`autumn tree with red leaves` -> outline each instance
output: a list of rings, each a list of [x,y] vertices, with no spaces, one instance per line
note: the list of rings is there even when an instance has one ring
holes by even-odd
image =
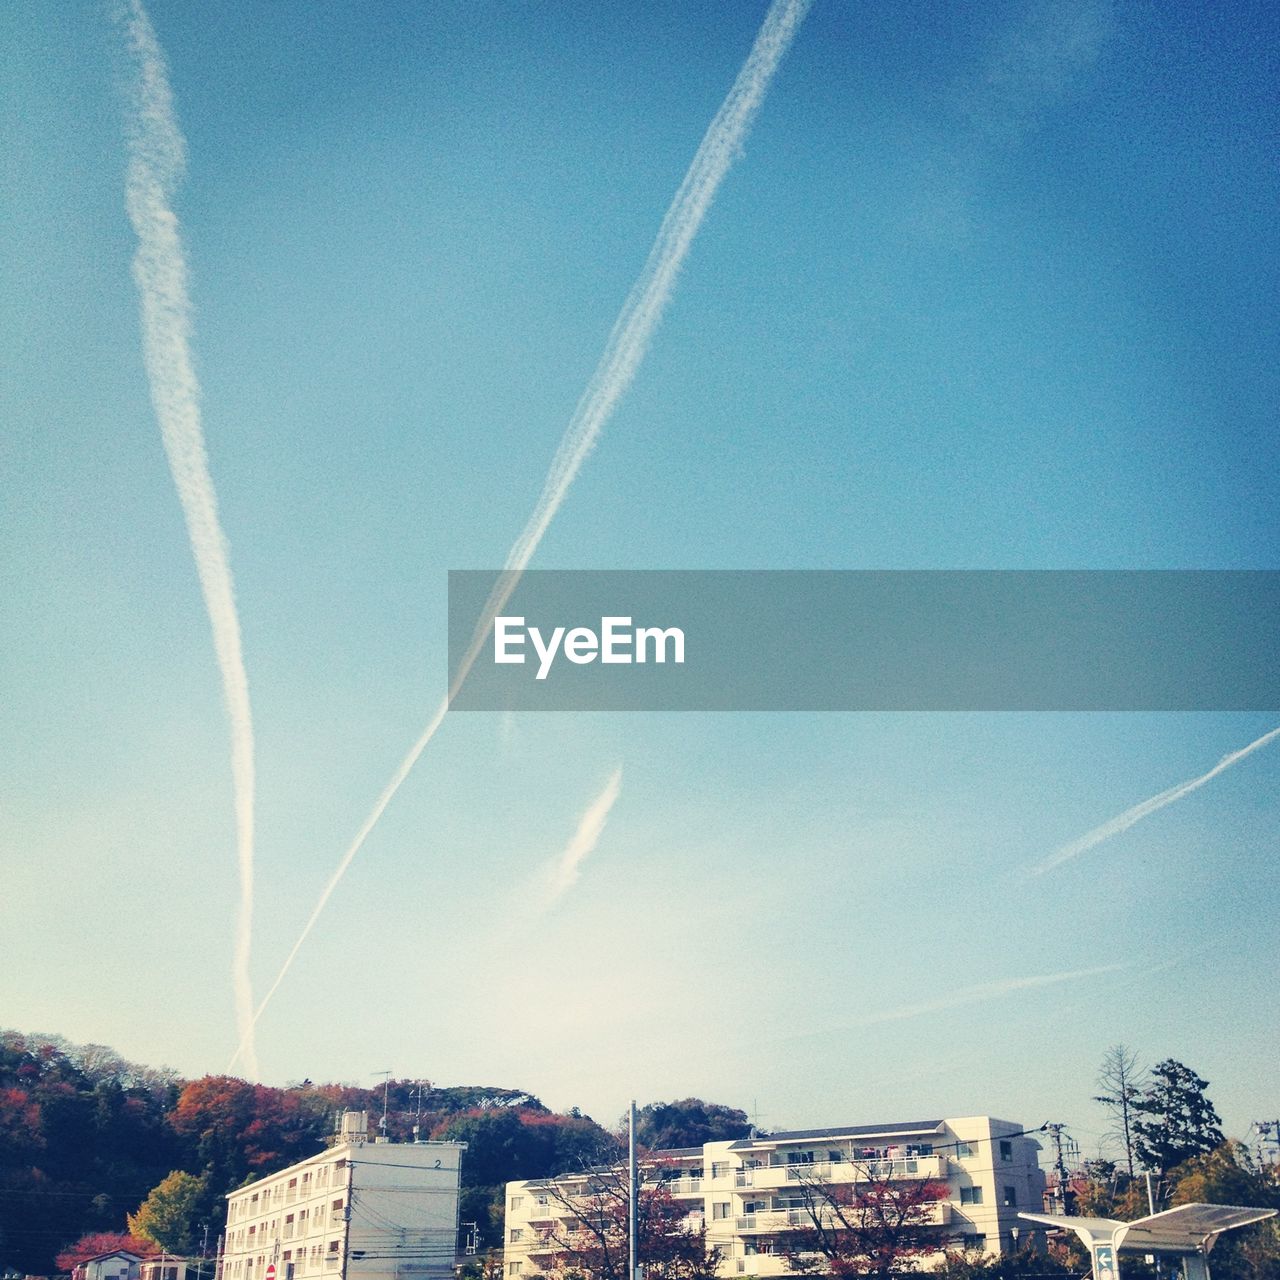
[[[782,1248],[790,1267],[797,1272],[823,1272],[839,1277],[873,1277],[880,1280],[911,1269],[915,1259],[943,1248],[945,1242],[936,1229],[938,1204],[949,1196],[947,1183],[915,1177],[895,1177],[892,1160],[861,1164],[850,1162],[834,1167],[850,1172],[850,1178],[833,1179],[823,1166],[794,1166],[794,1192],[802,1202],[803,1227],[784,1232]]]
[[[158,1253],[158,1248],[153,1242],[123,1232],[92,1232],[84,1235],[56,1255],[55,1262],[60,1272],[68,1272],[91,1258],[117,1251],[129,1252],[145,1258]]]
[[[540,1241],[555,1250],[539,1264],[546,1273],[563,1278],[586,1275],[593,1280],[628,1280],[630,1183],[623,1169],[613,1168],[588,1172],[572,1182],[545,1183],[545,1191],[560,1212]],[[642,1184],[637,1201],[637,1262],[648,1280],[714,1280],[720,1256],[718,1250],[707,1251],[705,1225],[700,1216],[693,1216],[673,1196],[661,1180]],[[646,1168],[646,1179],[655,1171]]]

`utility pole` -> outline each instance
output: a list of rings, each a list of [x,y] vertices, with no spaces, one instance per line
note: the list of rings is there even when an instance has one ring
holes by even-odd
[[[1058,1123],[1047,1123],[1044,1128],[1051,1136],[1055,1150],[1055,1168],[1058,1178],[1057,1196],[1063,1215],[1070,1215],[1074,1209],[1074,1197],[1069,1188],[1069,1177],[1064,1156],[1063,1139],[1065,1125]]]
[[[1265,1157],[1265,1142],[1269,1139],[1277,1148],[1276,1160],[1280,1165],[1280,1118],[1267,1121],[1255,1121],[1251,1127],[1256,1130],[1259,1136],[1258,1147],[1259,1165],[1261,1166],[1268,1162]]]
[[[628,1199],[629,1205],[628,1225],[629,1237],[629,1272],[630,1280],[641,1280],[641,1275],[638,1257],[638,1204],[639,1184],[637,1166],[635,1137],[636,1119],[636,1104],[633,1098],[629,1105],[628,1181],[629,1191]]]

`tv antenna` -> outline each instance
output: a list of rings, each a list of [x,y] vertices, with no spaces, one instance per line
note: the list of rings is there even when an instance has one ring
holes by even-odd
[[[370,1074],[375,1076],[380,1075],[384,1076],[383,1109],[379,1125],[380,1137],[385,1142],[387,1138],[388,1099],[389,1091],[389,1079],[392,1071],[388,1069],[383,1071],[376,1071]]]

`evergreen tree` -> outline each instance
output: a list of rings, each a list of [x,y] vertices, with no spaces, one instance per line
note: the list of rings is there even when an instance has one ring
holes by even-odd
[[[1173,1059],[1166,1059],[1153,1067],[1149,1082],[1132,1104],[1134,1151],[1144,1166],[1163,1175],[1188,1159],[1211,1152],[1224,1141],[1219,1117],[1205,1093],[1209,1083],[1185,1065]]]

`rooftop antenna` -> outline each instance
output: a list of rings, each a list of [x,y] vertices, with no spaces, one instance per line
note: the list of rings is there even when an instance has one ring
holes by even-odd
[[[416,1101],[415,1122],[413,1126],[413,1138],[415,1143],[421,1142],[421,1121],[423,1110],[423,1099],[424,1093],[429,1086],[428,1082],[420,1079],[416,1083]]]
[[[384,1076],[383,1112],[379,1124],[380,1138],[384,1143],[387,1139],[387,1124],[390,1069],[382,1071],[376,1071],[370,1074]]]

